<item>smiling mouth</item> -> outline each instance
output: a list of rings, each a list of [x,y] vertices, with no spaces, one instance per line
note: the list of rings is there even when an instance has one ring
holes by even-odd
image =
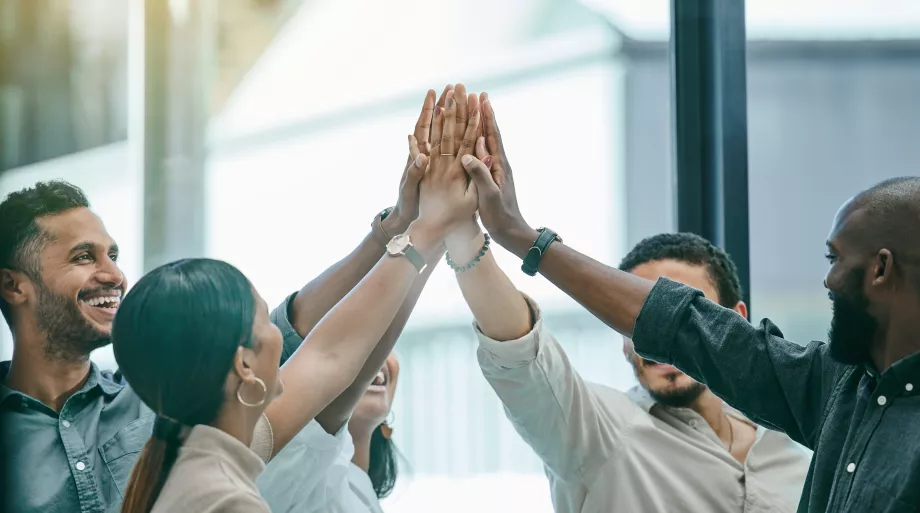
[[[121,301],[121,296],[118,294],[113,292],[111,293],[81,298],[80,302],[94,308],[100,309],[108,313],[114,313],[120,305]]]
[[[382,368],[377,374],[370,386],[384,387],[388,384],[388,375]]]

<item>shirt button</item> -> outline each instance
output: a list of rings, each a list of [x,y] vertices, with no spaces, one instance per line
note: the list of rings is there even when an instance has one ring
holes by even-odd
[[[848,473],[852,473],[854,472],[856,468],[856,464],[851,462],[847,465],[846,469]]]
[[[914,387],[913,386],[911,383],[907,383],[905,386],[906,391],[910,392],[911,391],[912,391]]]
[[[697,426],[697,421],[695,420],[690,420],[689,422],[689,426],[692,428],[696,428]]]
[[[82,461],[78,461],[75,466],[78,471],[83,471],[86,467],[86,466]]]
[[[879,396],[877,400],[877,401],[880,406],[884,406],[886,404],[887,400],[885,396]]]
[[[68,420],[64,420],[63,419],[62,424],[64,428],[68,428],[72,425],[71,424]]]

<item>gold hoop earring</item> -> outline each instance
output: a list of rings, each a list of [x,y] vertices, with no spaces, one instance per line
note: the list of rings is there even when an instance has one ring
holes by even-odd
[[[262,405],[265,403],[268,393],[267,387],[263,380],[257,377],[254,377],[254,382],[261,386],[263,393],[262,398],[258,402],[254,403],[248,403],[242,398],[241,394],[242,386],[246,383],[242,381],[238,387],[236,394],[239,402],[243,405],[247,407],[257,407]]]

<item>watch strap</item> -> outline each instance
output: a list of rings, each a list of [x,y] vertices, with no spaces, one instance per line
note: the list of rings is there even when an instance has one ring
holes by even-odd
[[[405,248],[403,254],[416,268],[420,275],[427,268],[427,264],[423,256],[419,253],[415,247],[410,244],[410,245]]]
[[[380,212],[374,219],[371,225],[372,229],[372,233],[375,239],[385,246],[391,240],[391,236],[388,235],[383,227],[382,222],[384,220],[391,214],[395,207],[388,207]]]
[[[562,241],[562,240],[555,231],[545,227],[538,228],[539,235],[532,245],[524,259],[521,269],[526,274],[533,277],[538,271],[539,265],[543,256],[550,245],[557,240]]]

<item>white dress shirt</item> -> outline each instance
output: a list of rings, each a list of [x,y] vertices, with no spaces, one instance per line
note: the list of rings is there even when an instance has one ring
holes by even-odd
[[[811,458],[807,451],[784,434],[757,427],[757,436],[743,464],[732,456],[706,421],[688,408],[671,408],[655,403],[641,387],[627,393],[583,380],[553,336],[544,328],[538,307],[531,302],[536,321],[533,331],[516,341],[498,342],[487,337],[474,325],[480,341],[478,356],[483,373],[500,398],[515,429],[543,461],[549,481],[556,513],[767,513],[796,511]],[[741,414],[726,405],[726,413],[749,423]]]
[[[314,419],[283,449],[270,461],[257,481],[262,496],[275,513],[383,513],[368,474],[351,462],[354,452],[354,445],[346,425],[334,436],[326,432]]]

